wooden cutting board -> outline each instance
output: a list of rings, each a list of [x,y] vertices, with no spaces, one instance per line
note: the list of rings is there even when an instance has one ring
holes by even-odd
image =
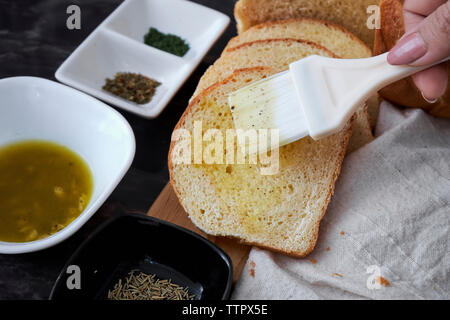
[[[232,261],[233,265],[233,282],[236,282],[239,278],[242,272],[248,257],[251,247],[240,243],[236,240],[220,237],[209,236],[196,227],[191,221],[185,211],[180,204],[176,195],[170,183],[168,183],[153,204],[147,214],[150,216],[173,223],[197,233],[213,242],[228,254]]]

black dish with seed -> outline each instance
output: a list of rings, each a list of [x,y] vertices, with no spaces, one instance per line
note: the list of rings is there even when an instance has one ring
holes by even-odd
[[[83,242],[66,264],[60,274],[51,292],[50,299],[92,299],[103,300],[107,299],[108,291],[112,289],[119,279],[124,279],[132,270],[154,275],[160,279],[167,279],[180,286],[189,288],[189,293],[195,295],[195,300],[216,300],[229,298],[232,282],[232,264],[228,255],[210,241],[188,230],[167,222],[154,218],[137,214],[124,214],[106,223],[87,239]],[[67,282],[72,283],[74,272],[67,272],[69,266],[79,266],[81,288],[68,288]]]

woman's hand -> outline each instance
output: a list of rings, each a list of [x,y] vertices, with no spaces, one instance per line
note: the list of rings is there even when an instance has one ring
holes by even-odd
[[[444,0],[405,0],[403,7],[405,26],[406,33],[391,50],[387,58],[389,63],[394,65],[405,64],[419,66],[436,62],[450,55],[450,1]],[[431,103],[444,94],[446,90],[448,79],[447,69],[445,64],[441,64],[418,73],[413,76],[414,83],[421,91],[424,98]]]

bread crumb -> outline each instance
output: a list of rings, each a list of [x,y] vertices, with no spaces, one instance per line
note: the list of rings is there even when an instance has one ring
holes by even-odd
[[[333,273],[332,276],[334,277],[336,276],[342,278],[344,277],[342,275],[337,273]]]
[[[329,251],[330,251],[330,247],[329,246],[324,250]]]
[[[386,286],[390,286],[390,282],[388,280],[381,276],[379,276],[376,278],[376,282],[383,286],[388,287]]]
[[[312,258],[309,259],[309,260],[312,264],[316,264],[317,262],[317,260]]]
[[[345,233],[346,232],[342,231],[341,230],[340,235],[344,235]]]
[[[256,265],[254,261],[253,260],[248,264],[250,264],[250,268],[249,270],[250,276],[254,278],[255,276],[255,269]]]

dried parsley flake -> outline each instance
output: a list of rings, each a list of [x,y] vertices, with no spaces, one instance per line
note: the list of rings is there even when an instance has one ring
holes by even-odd
[[[165,34],[161,32],[155,28],[151,27],[148,32],[144,37],[144,43],[146,44],[167,52],[181,57],[184,56],[189,49],[190,48],[187,42],[178,36],[171,34]]]
[[[156,91],[156,88],[162,84],[157,81],[142,75],[134,73],[116,73],[114,79],[106,78],[106,84],[102,88],[102,89],[122,98],[126,99],[132,102],[139,104],[145,104],[151,101]]]

